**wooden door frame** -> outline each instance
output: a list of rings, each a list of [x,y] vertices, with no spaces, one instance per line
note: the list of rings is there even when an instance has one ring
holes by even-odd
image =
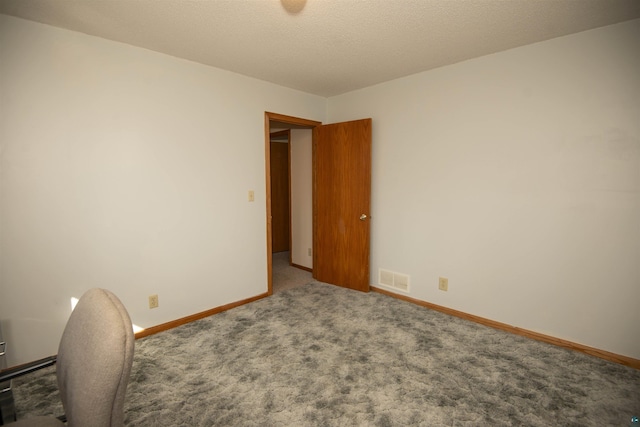
[[[321,122],[269,112],[265,112],[265,162],[266,184],[266,218],[267,228],[266,232],[267,248],[267,268],[268,290],[268,295],[273,295],[273,273],[272,264],[273,260],[272,251],[272,221],[271,198],[271,174],[270,141],[271,137],[270,132],[270,122],[273,121],[294,126],[298,128],[305,128],[310,129],[323,124]]]

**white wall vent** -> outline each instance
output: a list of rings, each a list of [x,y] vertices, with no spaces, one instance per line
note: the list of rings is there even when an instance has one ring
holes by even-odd
[[[383,269],[379,269],[379,274],[378,283],[383,286],[391,288],[405,292],[409,292],[410,277],[407,275]]]
[[[379,284],[387,286],[393,287],[394,277],[393,272],[387,270],[379,269]]]

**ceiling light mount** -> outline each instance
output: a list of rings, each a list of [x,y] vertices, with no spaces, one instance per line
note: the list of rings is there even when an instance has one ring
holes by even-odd
[[[294,15],[299,13],[304,9],[307,0],[280,0],[281,3],[284,9],[290,14]]]

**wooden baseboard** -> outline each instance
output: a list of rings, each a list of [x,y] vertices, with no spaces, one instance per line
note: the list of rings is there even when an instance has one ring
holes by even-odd
[[[312,268],[305,267],[294,263],[289,264],[293,267],[310,272],[313,272]]]
[[[188,323],[216,314],[226,311],[230,309],[256,301],[269,296],[268,292],[259,295],[239,301],[231,303],[218,307],[198,313],[175,320],[165,323],[147,328],[135,334],[135,338],[137,339],[151,335],[174,328],[181,325]]]
[[[371,290],[388,296],[412,303],[440,312],[467,320],[490,327],[561,347],[591,355],[606,360],[634,368],[640,370],[640,360],[591,347],[565,340],[521,328],[488,319],[416,299],[407,296],[394,293],[377,287],[371,286]]]

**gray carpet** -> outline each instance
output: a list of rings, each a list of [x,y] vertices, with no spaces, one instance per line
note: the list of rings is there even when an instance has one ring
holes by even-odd
[[[294,287],[301,286],[310,282],[313,281],[312,273],[289,265],[289,251],[274,253],[272,255],[272,277],[273,293],[277,293]]]
[[[376,293],[363,294],[320,283],[311,283],[138,341],[126,405],[126,425],[137,426],[398,426],[410,425],[441,426],[628,426],[632,415],[640,415],[640,371],[472,323]],[[16,384],[15,391],[20,416],[62,411],[56,396],[52,369]],[[49,399],[44,404],[31,406],[31,402],[42,395]]]

